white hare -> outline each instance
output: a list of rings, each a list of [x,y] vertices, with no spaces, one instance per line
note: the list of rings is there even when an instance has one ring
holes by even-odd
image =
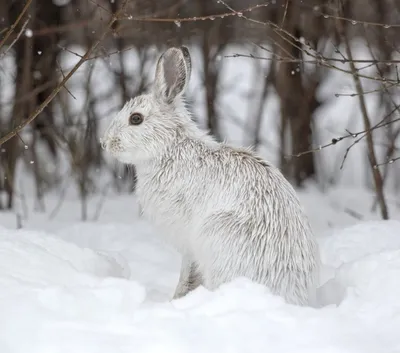
[[[201,131],[191,119],[190,113],[186,110],[183,95],[191,74],[191,60],[187,47],[169,48],[158,60],[154,85],[149,93],[134,98],[127,102],[111,123],[102,140],[102,147],[118,160],[124,163],[135,165],[137,174],[137,194],[144,215],[156,225],[171,244],[179,250],[183,257],[181,275],[173,298],[179,298],[200,285],[214,291],[221,284],[242,276],[267,286],[272,292],[285,298],[287,302],[306,306],[314,296],[319,261],[318,249],[307,218],[292,187],[277,168],[245,149],[239,149],[217,142],[205,132]]]

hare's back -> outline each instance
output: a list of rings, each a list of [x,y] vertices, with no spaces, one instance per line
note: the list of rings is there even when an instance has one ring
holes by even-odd
[[[212,204],[213,208],[230,208],[238,205],[251,211],[258,207],[258,211],[270,207],[277,209],[282,209],[282,212],[297,210],[301,207],[296,194],[291,185],[282,174],[279,169],[248,151],[237,149],[224,145],[217,148],[213,144],[210,148],[207,144],[194,144],[187,147],[183,153],[188,157],[180,160],[177,174],[188,181],[179,184],[189,186],[194,195],[202,195],[206,203]],[[194,192],[194,189],[200,189],[201,192]]]
[[[255,197],[260,196],[270,195],[293,198],[297,199],[294,189],[288,181],[282,174],[279,169],[268,162],[246,150],[242,150],[224,146],[220,150],[213,153],[210,159],[206,174],[210,177],[215,177],[217,182],[222,183],[226,186],[246,193],[246,197],[251,196]]]

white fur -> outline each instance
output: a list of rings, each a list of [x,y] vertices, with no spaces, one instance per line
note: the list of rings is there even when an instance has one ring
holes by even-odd
[[[139,96],[129,101],[111,123],[104,137],[103,146],[118,160],[128,164],[134,164],[137,172],[137,195],[145,216],[157,226],[167,238],[183,255],[181,275],[174,297],[181,297],[201,284],[211,290],[239,276],[244,276],[267,286],[275,293],[282,296],[290,303],[305,305],[314,299],[316,280],[319,266],[318,249],[307,218],[292,187],[277,168],[245,149],[239,149],[218,143],[195,125],[185,107],[182,95],[190,75],[190,59],[187,50],[172,48],[162,55],[158,63],[154,87],[149,94]],[[129,115],[139,111],[144,117],[144,122],[137,126],[129,126]],[[175,67],[171,80],[171,72],[164,72]]]

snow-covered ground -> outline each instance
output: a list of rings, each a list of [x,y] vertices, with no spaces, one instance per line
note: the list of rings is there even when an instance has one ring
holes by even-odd
[[[390,202],[393,220],[384,222],[370,212],[372,196],[360,190],[338,189],[329,193],[322,193],[315,188],[310,187],[300,194],[319,240],[323,265],[319,298],[321,308],[305,308],[285,304],[282,299],[269,293],[267,289],[244,279],[238,279],[211,293],[201,287],[180,300],[170,301],[179,273],[180,257],[148,223],[138,217],[138,209],[134,196],[109,196],[95,221],[79,222],[80,213],[78,203],[71,197],[65,200],[55,217],[48,217],[58,200],[50,197],[46,199],[47,213],[34,213],[31,199],[26,200],[26,213],[22,221],[23,229],[15,230],[17,222],[15,213],[0,213],[0,344],[0,353],[41,353],[188,352],[250,352],[383,353],[400,352],[400,226],[400,208],[395,202]],[[89,216],[97,212],[99,199],[93,199],[89,204]]]

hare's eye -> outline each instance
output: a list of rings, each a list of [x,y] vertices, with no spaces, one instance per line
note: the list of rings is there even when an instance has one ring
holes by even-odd
[[[129,117],[129,121],[130,125],[138,125],[142,123],[143,121],[143,116],[139,113],[134,113]]]

